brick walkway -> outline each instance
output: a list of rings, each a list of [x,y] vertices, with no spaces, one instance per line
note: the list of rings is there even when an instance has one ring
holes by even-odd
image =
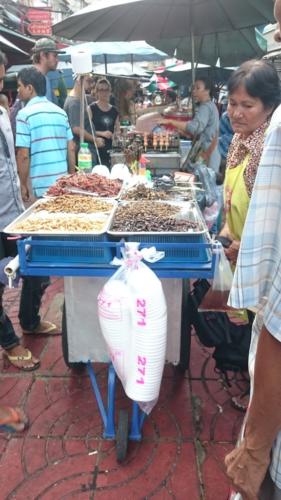
[[[184,376],[178,376],[170,365],[166,367],[158,403],[144,425],[142,442],[138,443],[130,442],[126,461],[120,466],[116,460],[114,442],[103,440],[101,420],[87,374],[75,374],[65,366],[61,351],[61,336],[50,338],[25,338],[23,343],[41,358],[41,367],[33,373],[24,373],[11,367],[4,367],[1,359],[0,404],[21,405],[30,417],[30,428],[23,434],[0,434],[0,499],[35,500],[66,500],[70,499],[133,500],[147,499],[160,500],[227,500],[229,488],[223,472],[223,457],[233,447],[243,416],[231,407],[230,398],[245,386],[243,380],[234,380],[231,387],[227,387],[215,372],[210,350],[203,348],[194,336],[192,340],[190,371]],[[60,324],[63,284],[62,279],[55,279],[46,292],[41,310],[44,318]],[[5,291],[6,309],[20,335],[20,330],[17,318],[19,289]],[[106,365],[96,364],[97,379],[105,397],[106,394],[107,370]],[[122,388],[118,387],[116,405],[131,406],[123,394]]]

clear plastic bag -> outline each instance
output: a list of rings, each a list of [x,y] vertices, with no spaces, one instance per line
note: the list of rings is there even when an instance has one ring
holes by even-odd
[[[225,255],[223,247],[220,242],[216,242],[216,245],[214,251],[216,254],[216,258],[214,276],[211,287],[210,288],[204,297],[198,309],[200,311],[228,311],[233,309],[227,305],[229,294],[232,284],[233,279],[233,275],[230,264]]]
[[[116,372],[121,381],[127,396],[138,402],[142,410],[149,413],[157,402],[165,361],[167,334],[167,308],[161,282],[152,270],[141,261],[146,249],[139,251],[136,243],[129,243],[125,245],[124,258],[121,266],[106,283],[98,296],[98,312],[101,329],[113,364]],[[156,249],[150,256],[150,260],[155,259]]]

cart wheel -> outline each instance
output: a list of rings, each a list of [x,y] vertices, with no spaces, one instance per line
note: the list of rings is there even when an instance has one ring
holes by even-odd
[[[81,371],[85,369],[85,365],[84,363],[74,362],[69,362],[68,351],[68,344],[67,331],[66,312],[65,301],[63,305],[62,318],[62,347],[63,357],[66,365],[70,368],[77,371]]]
[[[128,427],[129,429],[128,412],[125,410],[120,409],[118,419],[118,427],[116,435],[116,452],[117,460],[119,463],[124,461],[126,457],[127,453],[128,441]]]
[[[183,278],[182,289],[182,301],[181,324],[181,334],[180,357],[180,361],[177,367],[178,372],[184,374],[189,367],[190,356],[191,338],[191,333],[190,314],[188,306],[189,302],[189,293],[190,289],[189,284],[189,280]]]

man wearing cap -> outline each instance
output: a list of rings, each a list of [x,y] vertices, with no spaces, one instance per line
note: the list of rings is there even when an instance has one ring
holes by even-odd
[[[50,71],[54,71],[57,69],[58,61],[58,54],[62,54],[65,52],[57,49],[56,44],[51,38],[42,38],[37,40],[32,50],[33,55],[32,57],[33,63],[37,70],[41,72],[45,76],[46,80],[46,95],[47,99],[57,104],[57,100],[54,94],[52,89],[50,80],[47,74]]]
[[[32,50],[32,58],[33,64],[37,70],[41,72],[45,76],[46,82],[46,95],[47,99],[57,105],[57,99],[53,92],[50,80],[47,74],[50,71],[55,71],[57,67],[58,63],[58,54],[63,53],[65,51],[58,50],[55,43],[52,39],[48,38],[42,38],[37,40]],[[14,136],[15,138],[16,132],[16,118],[19,111],[21,109],[24,107],[24,103],[18,95],[11,109],[10,116],[11,123]],[[63,103],[67,95],[66,87],[63,92],[64,96]],[[65,87],[64,81],[62,77],[63,86]]]

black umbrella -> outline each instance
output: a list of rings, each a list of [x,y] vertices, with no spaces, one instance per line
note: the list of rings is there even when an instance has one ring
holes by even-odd
[[[190,34],[197,35],[232,31],[264,24],[274,21],[272,0],[92,0],[90,5],[52,27],[55,34],[71,39],[98,41],[145,40],[153,39],[155,40],[186,36]]]

